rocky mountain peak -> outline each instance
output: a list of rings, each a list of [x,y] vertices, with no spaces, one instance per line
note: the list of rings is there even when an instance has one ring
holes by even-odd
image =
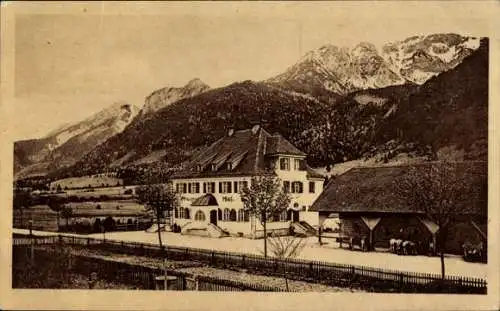
[[[313,85],[341,95],[345,95],[360,90],[380,88],[407,83],[422,84],[434,76],[453,68],[479,47],[479,38],[467,37],[456,34],[432,34],[428,35],[413,36],[400,41],[386,43],[379,52],[375,45],[369,42],[362,42],[351,48],[326,45],[309,52],[294,65],[289,68],[283,73],[266,81],[276,84],[291,85]]]
[[[389,43],[382,48],[382,56],[392,70],[397,73],[406,80],[418,84],[422,84],[432,77],[449,70],[461,63],[464,58],[468,56],[479,47],[479,38],[460,36],[462,35],[447,33],[449,34],[434,34],[418,36],[414,36],[403,40]]]
[[[74,164],[77,160],[96,146],[105,141],[109,138],[123,131],[131,122],[138,113],[139,109],[135,106],[124,101],[118,101],[79,122],[62,126],[52,131],[42,139],[38,139],[27,141],[15,142],[15,153],[19,163],[16,166],[16,178],[34,175],[44,175],[49,169],[56,169]]]
[[[190,79],[187,84],[182,87],[165,87],[157,90],[151,93],[145,100],[145,104],[142,110],[143,115],[148,115],[165,107],[179,100],[190,97],[195,96],[206,91],[210,89],[210,87],[198,78]]]
[[[195,79],[191,79],[184,87],[185,88],[192,88],[190,89],[197,88],[209,88],[209,86],[202,81],[202,80],[198,78],[193,78]]]

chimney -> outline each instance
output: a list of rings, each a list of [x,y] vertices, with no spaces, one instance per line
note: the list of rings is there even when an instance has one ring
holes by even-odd
[[[251,130],[253,134],[256,134],[260,128],[260,124],[257,124],[253,125],[253,126]]]

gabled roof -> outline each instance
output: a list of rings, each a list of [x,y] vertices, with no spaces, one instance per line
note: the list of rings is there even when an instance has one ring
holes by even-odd
[[[374,167],[354,168],[341,175],[334,178],[329,182],[325,189],[311,207],[309,211],[324,211],[340,213],[353,212],[403,213],[409,213],[422,212],[418,207],[410,206],[408,202],[396,189],[398,182],[408,174],[411,166],[417,169],[429,168],[429,165],[443,165],[443,163],[434,162],[409,165]],[[487,209],[487,162],[455,162],[453,168],[458,174],[463,175],[464,183],[470,186],[470,194],[466,202],[456,202],[461,206],[475,214],[486,215]],[[469,174],[474,174],[480,181],[473,184]]]
[[[298,149],[287,140],[279,134],[277,133],[267,139],[267,150],[266,154],[269,155],[278,155],[276,154],[292,155],[304,157],[307,155]]]
[[[173,174],[172,178],[184,178],[226,176],[265,175],[275,175],[275,172],[270,168],[269,164],[268,157],[279,154],[293,155],[304,157],[306,154],[300,151],[283,137],[278,134],[271,135],[264,129],[260,127],[255,127],[252,129],[234,131],[218,140],[211,145],[197,153],[192,159],[184,164],[184,169]],[[308,177],[315,178],[324,178],[324,177],[306,165]]]

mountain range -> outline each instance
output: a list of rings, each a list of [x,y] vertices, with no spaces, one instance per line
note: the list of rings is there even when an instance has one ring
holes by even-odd
[[[209,144],[225,133],[228,127],[244,128],[258,121],[272,132],[277,131],[309,155],[307,160],[314,166],[322,166],[365,157],[378,157],[382,161],[388,161],[397,154],[405,153],[411,156],[448,157],[451,151],[463,158],[485,158],[487,149],[488,56],[488,40],[450,34],[424,35],[384,45],[380,50],[370,43],[361,43],[351,49],[329,45],[310,52],[281,74],[261,82],[246,81],[212,89],[198,79],[193,79],[181,88],[165,87],[151,93],[145,100],[145,105],[139,113],[129,104],[130,112],[124,120],[119,108],[107,123],[84,121],[80,124],[64,127],[41,139],[15,142],[15,172],[17,178],[49,173],[50,178],[82,175],[109,170],[141,169],[148,167],[174,167],[180,165],[198,149]]]
[[[393,85],[399,85],[409,83],[422,84],[432,77],[453,68],[479,47],[479,38],[464,37],[456,34],[436,34],[425,36],[416,36],[400,41],[385,44],[379,52],[374,44],[363,42],[351,48],[327,45],[308,53],[294,65],[281,74],[266,81],[288,87],[296,85],[303,85],[321,87],[338,94],[345,95],[360,90],[382,88]]]
[[[65,125],[54,130],[41,139],[24,140],[15,142],[14,147],[14,171],[17,178],[21,178],[34,175],[42,174],[65,167],[73,165],[80,157],[90,151],[94,147],[104,142],[109,138],[122,131],[135,117],[140,110],[135,106],[124,102],[117,102],[110,106],[78,123]]]

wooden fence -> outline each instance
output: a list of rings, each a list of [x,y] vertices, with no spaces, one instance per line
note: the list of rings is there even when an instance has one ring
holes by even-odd
[[[448,276],[444,279],[436,274],[407,272],[317,261],[311,261],[299,259],[289,259],[283,260],[255,255],[173,246],[165,247],[161,250],[158,245],[145,243],[127,242],[71,236],[50,236],[52,242],[105,250],[118,253],[169,259],[181,261],[197,261],[214,267],[229,269],[233,268],[244,269],[250,273],[277,276],[282,276],[286,273],[288,279],[319,283],[334,286],[358,288],[375,292],[440,293],[458,293],[487,294],[487,281],[479,278]]]
[[[91,280],[94,273],[97,278],[112,282],[130,285],[138,289],[149,290],[159,289],[156,278],[157,277],[165,276],[165,270],[161,269],[92,257],[88,257],[79,255],[69,255],[68,272],[86,276]],[[254,291],[277,292],[283,291],[281,288],[263,285],[255,283],[235,281],[209,276],[197,276],[190,273],[167,269],[167,275],[176,277],[175,282],[169,284],[168,289],[183,291],[188,290],[211,291]],[[59,251],[55,248],[51,248],[45,249],[37,248],[32,251],[37,265],[51,265],[54,255]],[[29,257],[30,249],[25,245],[18,245],[14,247],[14,258],[19,261],[14,260],[14,265],[25,265],[19,259],[23,257],[24,252],[24,258]]]

